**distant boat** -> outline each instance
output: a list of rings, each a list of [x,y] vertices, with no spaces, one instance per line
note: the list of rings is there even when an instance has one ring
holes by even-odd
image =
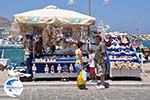
[[[7,44],[9,45],[3,44],[5,45],[0,45],[0,48],[24,48],[24,45],[22,44]]]
[[[9,41],[1,39],[0,40],[0,48],[24,48],[24,45],[22,44],[16,44],[18,43],[13,44]]]
[[[2,52],[0,60],[0,64],[4,65],[2,66],[7,66],[9,59],[5,58],[4,57],[4,49],[2,49]]]

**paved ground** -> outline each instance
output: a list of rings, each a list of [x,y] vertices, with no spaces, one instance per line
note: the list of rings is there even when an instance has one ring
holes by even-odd
[[[150,62],[146,63],[144,63],[143,66],[143,73],[141,73],[141,77],[142,81],[149,82],[150,82]]]
[[[29,87],[31,88],[25,88],[23,92],[19,98],[12,98],[5,95],[6,96],[0,96],[0,100],[150,100],[150,94],[149,96],[150,90],[150,88],[116,88],[110,88],[99,90],[96,89],[96,87],[89,87],[88,90],[80,90],[76,87],[36,87],[38,88],[32,87],[33,88]]]
[[[45,88],[25,88],[22,94],[19,98],[11,98],[7,96],[4,96],[0,97],[0,100],[150,100],[150,94],[149,96],[150,90],[150,88],[109,88],[100,90],[96,90],[96,88],[95,87],[91,87],[87,89],[89,90],[79,90],[78,88],[74,87],[49,87]]]
[[[0,85],[4,84],[7,79],[9,78],[8,73],[5,69],[4,71],[0,71]]]
[[[20,96],[20,100],[86,100],[84,99],[89,100],[150,100],[150,94],[149,96],[150,90],[150,62],[149,64],[145,64],[143,68],[145,72],[146,73],[141,73],[141,75],[142,81],[138,81],[132,80],[128,81],[120,80],[116,81],[108,80],[108,82],[110,86],[111,87],[103,90],[96,90],[95,85],[94,83],[94,85],[88,82],[88,90],[78,90],[76,87],[76,82],[63,82],[63,84],[62,85],[58,85],[62,83],[60,82],[39,81],[35,82],[24,82],[24,89],[25,87],[23,94]],[[11,98],[6,95],[3,90],[3,86],[4,82],[10,77],[7,75],[7,71],[5,70],[4,72],[0,71],[0,100],[18,100],[19,98]],[[136,88],[139,87],[141,88]]]
[[[6,95],[3,89],[3,87],[0,87],[0,100],[19,100],[19,98],[12,98]]]
[[[87,90],[79,90],[78,88],[74,87],[52,87],[48,88],[28,88],[24,89],[24,90],[23,94],[18,98],[21,100],[150,100],[150,94],[149,96],[150,90],[150,88],[109,88],[101,90],[96,90],[96,88],[95,87],[91,87]]]

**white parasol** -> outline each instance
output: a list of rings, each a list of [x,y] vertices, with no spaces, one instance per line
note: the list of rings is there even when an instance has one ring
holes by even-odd
[[[48,6],[43,9],[39,9],[26,12],[14,15],[14,22],[17,23],[27,24],[31,24],[36,25],[34,24],[46,25],[44,24],[48,25],[52,24],[65,25],[83,25],[87,26],[91,25],[95,23],[95,18],[94,18],[90,16],[79,13],[74,11],[68,10],[60,9],[55,6]]]

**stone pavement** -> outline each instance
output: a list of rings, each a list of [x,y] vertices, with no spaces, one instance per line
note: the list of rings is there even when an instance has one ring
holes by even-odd
[[[17,98],[12,98],[5,95],[4,96],[0,96],[0,100],[150,100],[150,94],[149,96],[150,90],[150,86],[149,88],[141,87],[112,87],[104,89],[99,90],[98,91],[94,85],[94,87],[92,86],[88,87],[88,90],[80,90],[76,87],[69,87],[65,86],[57,87],[56,86],[52,87],[44,86],[46,87],[36,87],[36,89],[33,85],[33,87],[24,87],[23,93]]]
[[[93,87],[88,88],[88,90],[80,90],[76,88],[78,87],[49,87],[47,88],[39,87],[37,88],[25,88],[23,93],[22,94],[19,98],[19,100],[150,100],[150,94],[149,96],[150,90],[150,88],[111,88],[99,90],[95,90],[97,89]]]
[[[7,70],[3,70],[5,71],[0,71],[0,85],[3,85],[8,78],[10,78],[8,75],[8,74]]]
[[[108,92],[113,92],[114,94],[112,95],[116,95],[118,91],[126,91],[125,93],[130,90],[123,90],[121,89],[124,88],[136,88],[134,89],[131,89],[131,93],[132,94],[134,95],[133,91],[136,91],[135,89],[140,88],[137,92],[139,92],[135,95],[140,95],[141,92],[139,91],[145,91],[144,93],[142,92],[142,94],[146,94],[146,98],[145,100],[150,100],[150,98],[148,97],[149,99],[147,99],[147,93],[148,91],[150,94],[150,90],[149,92],[150,87],[150,63],[146,64],[145,64],[143,68],[145,72],[146,73],[141,73],[141,81],[133,80],[119,80],[115,81],[109,80],[106,81],[109,88],[103,91],[103,92],[100,89],[100,93],[102,92],[105,99],[103,100],[116,100],[118,100],[113,98],[111,99],[107,98],[107,99],[105,97],[105,95],[112,94]],[[65,91],[67,90],[65,89],[62,88],[67,88],[68,91],[72,91],[71,89],[73,89],[73,92],[75,91],[77,97],[74,98],[77,98],[80,95],[76,93],[80,91],[76,88],[76,81],[69,81],[65,82],[59,81],[34,81],[32,82],[23,82],[24,86],[24,90],[25,92],[29,91],[30,88],[33,88],[32,90],[30,92],[34,93],[34,91],[40,91],[38,88],[40,88],[40,87],[44,88],[48,88],[45,91],[43,88],[43,91],[45,94],[47,90],[49,91],[50,90],[58,90],[58,93],[59,93],[59,90],[58,89],[62,89],[62,93],[64,92],[66,92],[68,93],[67,96],[68,96],[69,92]],[[16,100],[19,98],[9,98],[4,92],[3,88],[4,82],[10,77],[7,75],[7,71],[5,70],[4,72],[0,71],[0,100]],[[94,94],[97,93],[95,90],[96,83],[87,82],[87,87],[90,89],[87,92],[87,94],[90,94],[90,92],[95,95],[97,97],[98,93],[97,95]],[[58,98],[54,100],[59,100],[59,94],[57,94],[53,97],[52,95],[52,98]],[[131,95],[131,98],[129,98],[129,100],[134,100],[134,99],[139,100],[135,98],[137,97],[132,97]],[[92,99],[92,95],[88,95],[91,97],[91,99],[88,100],[92,100]],[[118,99],[119,100],[128,100],[128,99]],[[61,94],[61,97],[64,98],[63,95],[64,94]],[[83,95],[83,97],[81,100],[83,100],[85,99]],[[37,100],[35,99],[28,99],[31,100]],[[48,100],[46,99],[40,99],[43,100]],[[138,99],[140,100],[144,100],[145,99]],[[148,89],[142,89],[144,88],[148,88]],[[25,100],[29,100],[27,99],[22,99]],[[98,99],[96,100],[101,100],[102,99]],[[34,88],[36,88],[38,89],[37,90],[35,89]],[[72,98],[71,97],[67,97],[70,98]],[[22,94],[25,95],[27,94]],[[55,96],[58,95],[57,97]],[[75,100],[77,99],[72,99]],[[82,91],[84,92],[84,90]],[[123,93],[125,92],[121,92]],[[130,95],[130,93],[128,94]],[[73,95],[72,93],[71,95]],[[86,94],[82,94],[84,95]],[[122,95],[124,94],[120,94]],[[49,100],[51,100],[50,98]],[[67,100],[66,98],[65,100]],[[95,100],[97,99],[93,99]],[[48,97],[48,94],[47,95]]]
[[[52,82],[46,81],[39,81],[35,82],[26,82],[22,83],[24,84],[24,87],[76,87],[77,85],[76,81],[68,81],[64,82],[60,81],[50,81]],[[104,82],[106,82],[105,86],[106,84],[106,87],[142,87],[140,88],[145,87],[150,87],[150,82],[136,81],[113,81],[109,80]],[[88,81],[87,84],[86,82],[87,87],[95,87],[97,83],[93,83]]]
[[[19,98],[12,98],[6,95],[2,87],[0,89],[0,100],[19,100]]]
[[[143,82],[150,82],[150,62],[146,63],[144,63],[143,66],[143,71],[145,72],[141,73],[141,78]]]

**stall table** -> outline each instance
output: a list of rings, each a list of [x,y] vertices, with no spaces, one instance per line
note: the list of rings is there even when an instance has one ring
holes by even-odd
[[[74,66],[75,62],[75,58],[71,57],[73,58],[61,58],[50,60],[45,60],[47,59],[42,60],[38,60],[34,59],[32,62],[33,67],[32,65],[33,78],[35,79],[38,78],[75,78],[77,77],[77,73]],[[85,61],[83,62],[86,64],[89,62]],[[60,67],[58,72],[58,66]],[[47,70],[46,68],[47,66]]]
[[[116,43],[111,43],[113,44],[109,47],[107,49],[106,53],[107,57],[106,57],[110,67],[110,77],[140,77],[140,65],[141,67],[139,59],[137,56],[137,55],[132,46],[130,46],[119,44],[122,42],[114,42]],[[118,37],[113,38],[119,41],[122,41],[117,38],[121,36],[116,36]],[[128,38],[127,36],[126,38]]]

